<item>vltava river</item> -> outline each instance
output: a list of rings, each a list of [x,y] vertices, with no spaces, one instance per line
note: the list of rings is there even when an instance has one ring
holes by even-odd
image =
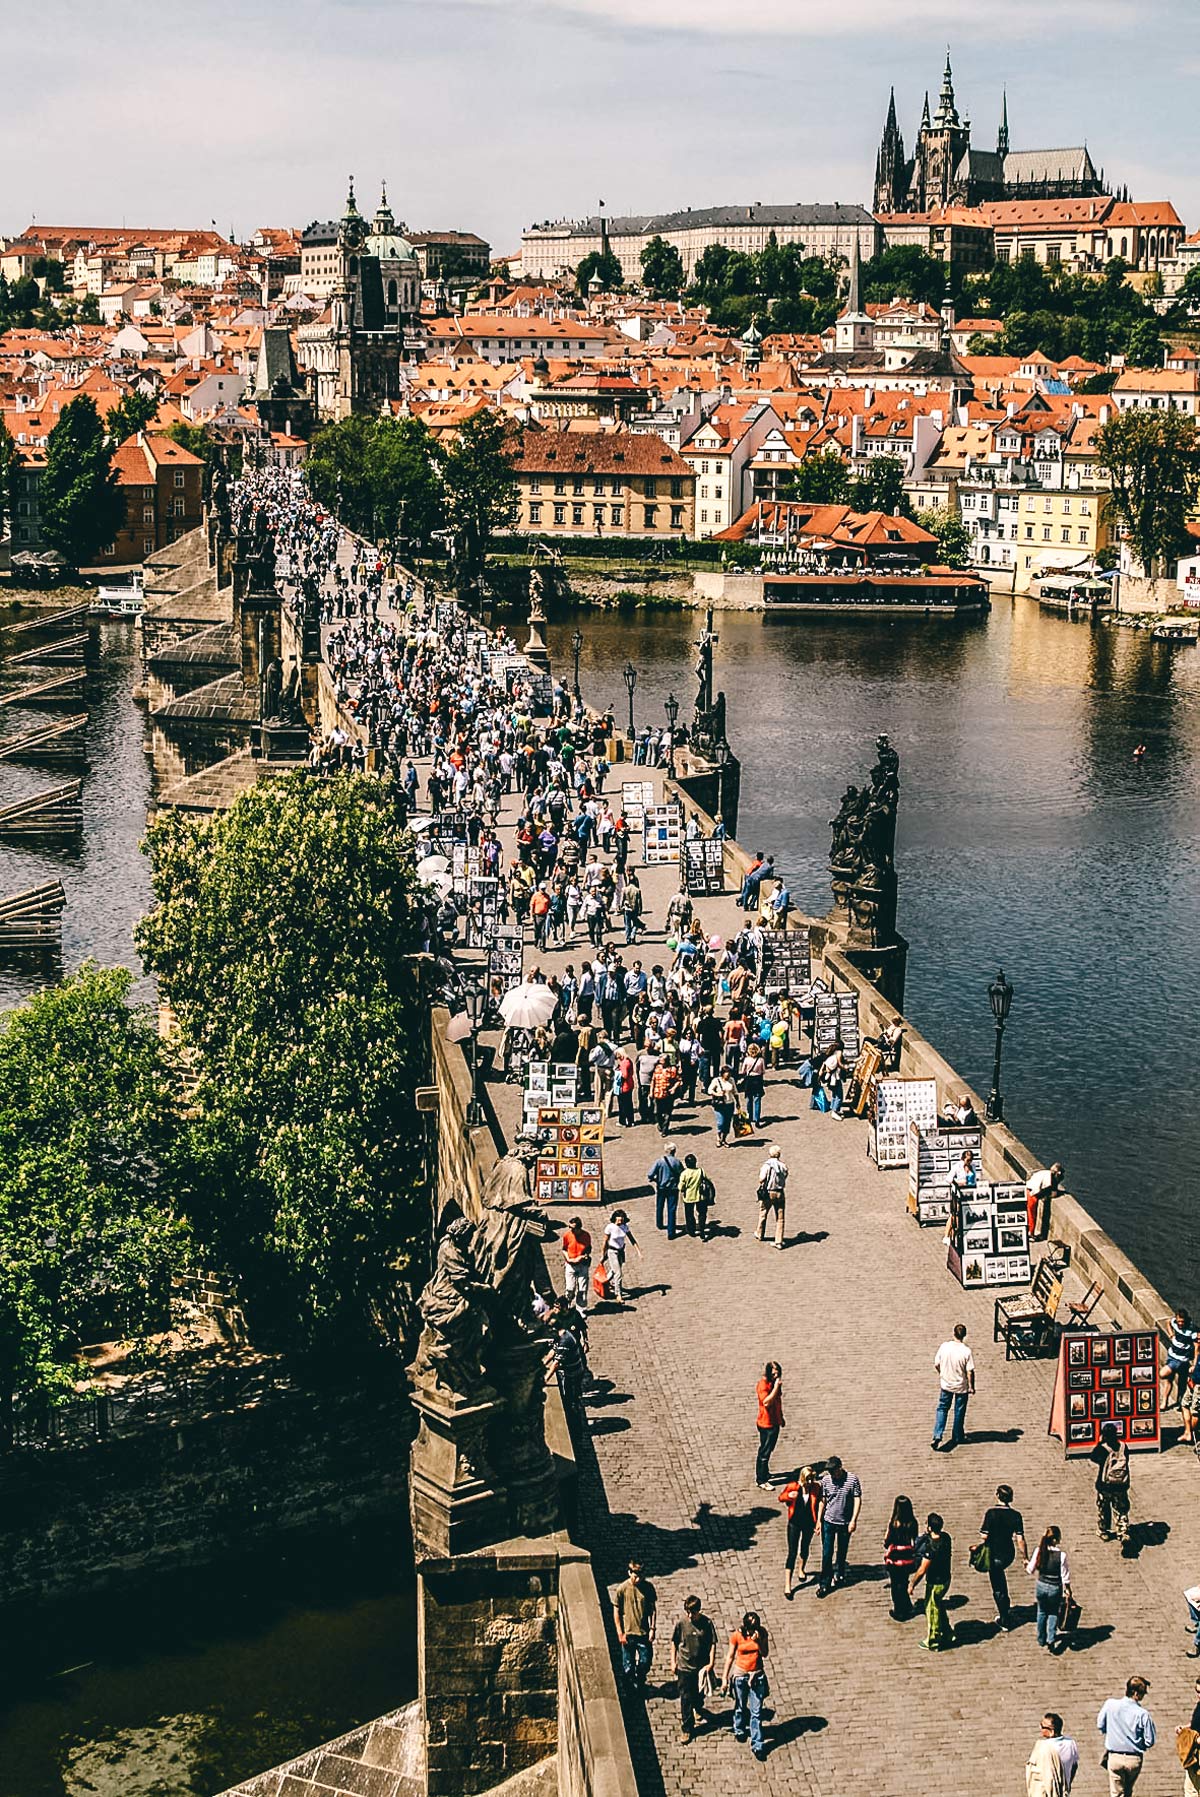
[[[1192,1011],[1200,984],[1200,649],[1156,644],[1144,633],[1064,620],[1026,599],[1000,597],[986,623],[765,620],[761,614],[717,613],[716,685],[728,694],[730,738],[743,763],[741,842],[776,854],[803,909],[827,911],[829,824],[845,786],[869,772],[876,734],[886,730],[902,758],[898,853],[900,926],[911,942],[906,1006],[915,1023],[981,1093],[989,1088],[994,1035],[986,987],[1000,964],[1016,987],[1005,1047],[1006,1120],[1038,1153],[1065,1161],[1069,1186],[1170,1300],[1200,1300],[1193,1189],[1197,1148]],[[663,723],[663,698],[673,689],[690,717],[699,613],[591,612],[555,621],[548,634],[557,673],[570,681],[572,630],[582,627],[581,683],[588,698],[627,715],[621,668],[629,657],[637,668],[636,721]]]

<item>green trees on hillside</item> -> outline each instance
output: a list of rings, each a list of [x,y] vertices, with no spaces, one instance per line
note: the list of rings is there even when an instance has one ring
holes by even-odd
[[[125,518],[125,502],[113,465],[114,448],[90,395],[82,394],[65,407],[47,440],[46,462],[39,485],[39,504],[42,533],[47,543],[73,567],[89,564],[103,547],[113,541]]]

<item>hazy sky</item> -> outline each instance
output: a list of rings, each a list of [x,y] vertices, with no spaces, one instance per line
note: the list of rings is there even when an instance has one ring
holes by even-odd
[[[910,146],[926,85],[936,94],[949,36],[960,110],[973,117],[976,145],[993,146],[1003,84],[1007,82],[1013,148],[1089,143],[1096,164],[1142,199],[1171,198],[1190,229],[1200,226],[1200,179],[1193,93],[1200,63],[1194,0],[744,0],[186,0],[0,0],[0,35],[6,71],[0,114],[0,234],[28,223],[221,226],[241,234],[260,224],[300,224],[337,214],[353,171],[363,210],[374,209],[383,175],[395,213],[411,227],[478,230],[500,252],[517,249],[525,223],[592,211],[601,197],[617,212],[736,202],[870,201],[875,152],[892,81]]]

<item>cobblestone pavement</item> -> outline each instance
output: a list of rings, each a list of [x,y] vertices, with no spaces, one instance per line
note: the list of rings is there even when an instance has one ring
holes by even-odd
[[[1090,1464],[1064,1462],[1062,1444],[1046,1435],[1054,1363],[1006,1361],[991,1339],[992,1296],[962,1290],[947,1269],[938,1229],[921,1230],[905,1211],[905,1174],[878,1171],[866,1156],[867,1123],[815,1114],[790,1072],[770,1076],[761,1134],[720,1151],[706,1106],[677,1112],[679,1153],[695,1150],[715,1181],[717,1234],[709,1243],[657,1233],[645,1173],[661,1148],[654,1126],[610,1127],[605,1153],[607,1204],[584,1218],[597,1236],[614,1202],[626,1203],[645,1258],[629,1257],[637,1305],[623,1314],[600,1306],[591,1317],[591,1364],[604,1389],[589,1402],[590,1450],[583,1453],[584,1524],[602,1579],[617,1582],[631,1553],[641,1559],[659,1594],[659,1639],[647,1703],[628,1707],[641,1789],[718,1797],[748,1788],[781,1794],[1019,1793],[1042,1711],[1056,1708],[1081,1745],[1080,1794],[1105,1790],[1094,1715],[1134,1670],[1146,1674],[1160,1738],[1138,1785],[1139,1797],[1180,1789],[1172,1731],[1190,1716],[1193,1681],[1182,1589],[1200,1580],[1199,1466],[1185,1449],[1133,1458],[1131,1556],[1097,1538]],[[847,1586],[819,1601],[812,1584],[784,1601],[784,1507],[755,1485],[755,1383],[768,1357],[784,1365],[786,1426],[773,1462],[776,1475],[835,1452],[861,1480],[865,1496]],[[698,1592],[723,1644],[746,1607],[758,1607],[771,1633],[768,1758],[761,1764],[732,1739],[726,1700],[689,1745],[681,1742],[669,1664],[669,1635],[687,1594]],[[1057,1658],[1036,1647],[1031,1580],[1018,1565],[1009,1575],[1020,1623],[1009,1636],[997,1633],[987,1579],[970,1571],[966,1551],[999,1481],[1012,1483],[1032,1547],[1049,1521],[1061,1526],[1083,1618],[1073,1646]],[[950,1611],[959,1646],[937,1657],[921,1650],[924,1618],[892,1622],[881,1564],[882,1537],[897,1492],[909,1494],[920,1516],[939,1509],[955,1542]],[[966,1321],[979,1372],[963,1448],[935,1456],[929,1448],[937,1384],[931,1357],[959,1319]],[[780,1142],[790,1169],[786,1250],[755,1242],[757,1172],[769,1140]],[[667,959],[662,923],[678,869],[642,871],[650,927],[639,952],[646,967]],[[736,929],[736,903],[729,897],[696,902],[706,926],[723,934]],[[518,1090],[494,1080],[489,1089],[506,1132],[519,1122]],[[540,957],[546,972],[582,957],[581,940]]]

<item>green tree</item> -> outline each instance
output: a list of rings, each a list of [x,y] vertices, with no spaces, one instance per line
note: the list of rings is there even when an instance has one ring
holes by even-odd
[[[650,293],[658,297],[677,297],[684,285],[684,272],[682,258],[677,248],[656,235],[642,250],[639,258],[642,271],[643,284]]]
[[[39,257],[35,260],[31,272],[35,278],[45,280],[47,292],[64,293],[66,286],[64,264],[56,258]]]
[[[945,296],[949,271],[947,264],[916,246],[891,246],[864,264],[861,271],[862,300],[871,303],[886,304],[896,297],[940,308]]]
[[[116,447],[143,430],[158,412],[158,399],[135,388],[124,394],[118,405],[109,412],[105,421],[109,441]]]
[[[52,1401],[67,1395],[80,1374],[79,1349],[90,1341],[133,1336],[165,1325],[171,1273],[181,1265],[188,1239],[173,1204],[173,1189],[186,1179],[169,1059],[149,1012],[127,1004],[133,977],[125,970],[88,967],[9,1014],[0,1033],[0,1436],[10,1432],[14,1401],[35,1396]]]
[[[84,393],[65,407],[47,440],[46,461],[39,487],[39,504],[42,532],[47,542],[73,566],[87,565],[103,546],[113,541],[125,517],[125,500],[112,465],[114,452],[91,396]]]
[[[1138,321],[1131,329],[1126,346],[1125,357],[1128,365],[1145,368],[1160,368],[1163,364],[1162,341],[1157,324],[1154,320],[1147,318]]]
[[[939,563],[954,569],[966,569],[970,567],[972,542],[970,531],[960,518],[944,507],[920,512],[915,521],[937,538]]]
[[[306,474],[311,491],[322,505],[337,513],[346,524],[363,532],[370,530],[371,491],[368,465],[369,445],[373,421],[364,414],[353,414],[347,418],[325,426],[314,435],[306,462]]]
[[[2,419],[0,419],[0,536],[3,535],[5,524],[12,517],[13,501],[13,484],[16,456],[16,446]]]
[[[433,440],[425,424],[417,419],[386,416],[374,420],[367,449],[366,464],[375,534],[390,537],[399,532],[422,550],[428,547],[433,532],[443,525],[444,507],[441,483],[433,459]]]
[[[191,1205],[197,1234],[237,1276],[258,1339],[283,1345],[360,1347],[393,1335],[397,1289],[430,1222],[413,1088],[425,1072],[427,1007],[421,991],[423,924],[411,837],[397,821],[392,780],[358,775],[317,782],[300,773],[257,784],[224,813],[204,821],[165,811],[147,833],[157,907],[137,926],[137,945],[173,1010],[195,1077],[192,1136],[196,1181]]]
[[[851,476],[847,466],[837,448],[830,447],[818,454],[805,457],[796,469],[790,496],[800,501],[815,504],[849,504]]]
[[[869,461],[865,476],[852,482],[849,490],[848,503],[860,512],[875,511],[912,518],[912,508],[904,488],[904,464],[897,456],[880,456]]]
[[[452,534],[452,549],[459,588],[468,589],[482,574],[493,533],[514,526],[519,510],[518,484],[513,467],[509,422],[496,410],[488,409],[469,418],[449,446],[437,446],[447,522]]]
[[[581,260],[575,271],[576,291],[581,298],[587,298],[590,283],[594,276],[599,276],[603,291],[618,291],[623,285],[623,274],[620,262],[611,249],[604,252],[593,252]]]
[[[80,323],[98,325],[102,322],[97,295],[89,291],[84,297],[80,305],[78,313],[78,319]]]
[[[1129,533],[1135,555],[1148,575],[1160,564],[1169,564],[1186,552],[1191,540],[1185,527],[1200,488],[1200,439],[1194,419],[1174,410],[1165,412],[1132,409],[1118,412],[1098,432],[1096,441],[1100,465],[1110,478],[1112,511]]]

